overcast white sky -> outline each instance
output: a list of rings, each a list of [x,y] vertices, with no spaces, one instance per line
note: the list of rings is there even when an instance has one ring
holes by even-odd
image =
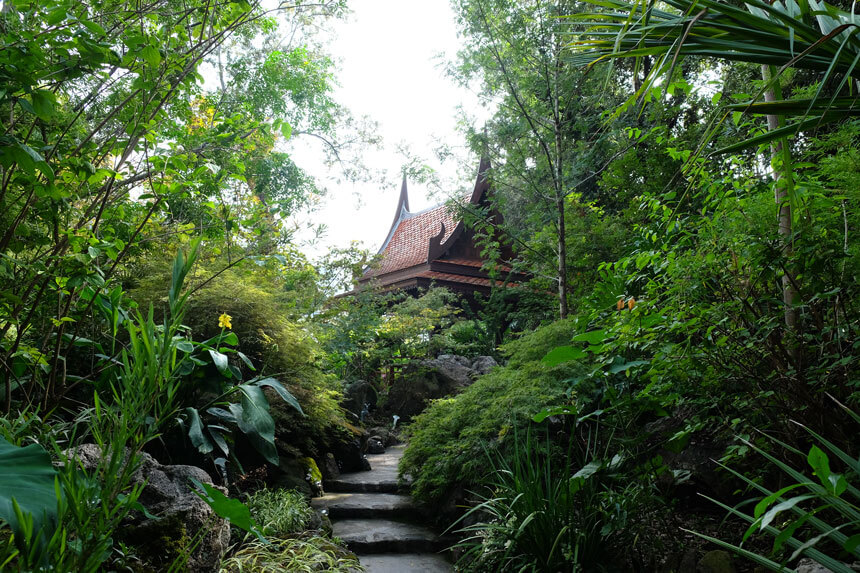
[[[444,177],[457,180],[463,190],[472,185],[474,173],[464,182],[456,178],[456,161],[441,166],[432,153],[440,141],[465,151],[463,137],[456,132],[457,106],[462,105],[471,114],[486,116],[474,94],[458,87],[445,77],[438,57],[443,54],[452,59],[459,46],[453,12],[448,0],[350,0],[351,15],[336,23],[328,49],[338,63],[336,98],[357,116],[367,115],[378,122],[384,148],[380,151],[369,150],[365,155],[367,165],[388,172],[383,185],[338,184],[328,177],[318,149],[308,140],[293,142],[292,152],[298,164],[323,180],[329,191],[322,208],[311,215],[313,222],[328,224],[328,233],[319,244],[302,248],[312,258],[323,254],[330,246],[347,247],[352,240],[362,241],[365,247],[375,251],[384,239],[392,220],[401,184],[401,168],[405,159],[395,150],[398,144],[407,144],[413,153],[432,160],[427,162]],[[416,182],[409,182],[410,208],[414,211],[439,202],[428,197],[428,188]],[[477,170],[477,158],[467,158],[474,161]]]

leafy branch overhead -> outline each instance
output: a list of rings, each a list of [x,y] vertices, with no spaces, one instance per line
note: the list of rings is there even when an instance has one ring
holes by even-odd
[[[683,56],[706,57],[727,61],[752,62],[776,68],[778,72],[747,102],[729,106],[728,111],[784,115],[795,119],[779,130],[720,149],[715,153],[726,153],[816,128],[859,113],[852,83],[860,78],[860,29],[851,14],[820,0],[766,2],[751,0],[742,7],[715,0],[668,0],[666,10],[649,1],[623,2],[609,0],[589,2],[600,9],[568,17],[577,31],[571,31],[569,62],[578,66],[593,66],[605,61],[628,58],[637,58],[637,74],[644,59],[654,59],[646,78],[631,99],[642,97],[653,91],[663,92]],[[763,96],[789,68],[808,70],[818,76],[818,86],[810,96],[762,103]]]

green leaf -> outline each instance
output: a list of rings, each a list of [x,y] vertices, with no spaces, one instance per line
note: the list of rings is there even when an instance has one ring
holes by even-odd
[[[269,377],[264,379],[248,382],[251,384],[261,387],[270,387],[287,403],[304,416],[304,413],[296,398],[283,386],[281,382],[274,378]]]
[[[191,441],[201,454],[208,454],[212,452],[214,448],[211,442],[207,439],[203,433],[203,425],[197,409],[192,407],[186,407],[185,412],[189,419],[190,423],[188,434]]]
[[[559,415],[569,415],[578,413],[573,407],[561,406],[562,407],[546,408],[533,416],[532,420],[537,423],[540,423],[548,417]]]
[[[246,365],[250,370],[255,371],[256,371],[256,369],[253,364],[251,360],[243,353],[237,351],[237,355]]]
[[[141,50],[140,55],[146,63],[153,67],[157,67],[161,62],[161,55],[158,49],[154,46],[150,45],[147,45]]]
[[[67,13],[65,8],[61,6],[53,9],[49,11],[46,17],[45,21],[49,26],[53,26],[64,20],[66,17]]]
[[[32,104],[35,114],[40,118],[44,120],[49,120],[54,115],[55,97],[53,93],[45,90],[37,90],[31,93]]]
[[[241,431],[246,434],[251,442],[260,454],[273,465],[277,465],[279,460],[274,440],[274,422],[269,413],[269,404],[261,388],[251,384],[243,384],[238,387],[241,393],[241,404],[232,403],[228,407]]]
[[[258,529],[255,521],[251,515],[250,509],[243,503],[238,500],[230,498],[213,486],[192,478],[191,481],[197,489],[193,492],[210,506],[217,515],[227,520],[233,525],[247,532],[254,534],[262,543],[268,543]]]
[[[615,363],[608,369],[608,372],[613,374],[623,372],[635,367],[649,364],[649,361],[639,360],[627,362]]]
[[[187,340],[181,340],[176,342],[176,348],[181,351],[186,353],[190,353],[194,351],[194,344]]]
[[[238,337],[234,332],[230,331],[221,338],[221,343],[224,344],[234,346],[238,345],[239,341]]]
[[[31,515],[35,531],[54,527],[57,517],[57,495],[55,489],[56,471],[46,450],[36,443],[23,447],[17,447],[0,436],[0,519],[8,523],[17,536],[22,534],[20,530],[22,524],[14,507],[16,503],[20,508],[21,513]],[[45,530],[43,539],[49,538],[51,534]]]
[[[232,374],[227,366],[229,366],[228,359],[226,355],[222,353],[212,349],[208,350],[213,362],[219,371],[224,375],[231,378]]]
[[[287,140],[291,138],[292,131],[292,127],[288,122],[283,122],[280,127],[280,131],[283,137]]]
[[[607,339],[605,330],[595,330],[593,331],[587,332],[574,336],[573,341],[576,342],[585,342],[591,345],[597,345],[602,343]]]
[[[81,20],[80,23],[85,27],[92,33],[97,36],[102,37],[106,35],[106,32],[103,27],[94,22],[87,20]]]
[[[548,366],[553,367],[562,363],[584,358],[588,353],[577,347],[567,345],[554,348],[542,359],[542,363]]]
[[[807,461],[814,471],[814,473],[825,488],[832,491],[832,486],[829,481],[831,473],[829,466],[829,461],[827,456],[821,449],[814,445],[813,444],[807,457]]]
[[[759,528],[763,529],[768,526],[779,513],[791,509],[800,502],[817,497],[811,494],[810,494],[796,496],[774,506],[761,518]]]

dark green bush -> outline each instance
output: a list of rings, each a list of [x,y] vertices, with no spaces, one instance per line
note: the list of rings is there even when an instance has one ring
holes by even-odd
[[[486,473],[485,445],[489,442],[494,447],[505,445],[512,429],[526,426],[534,415],[545,407],[565,401],[566,381],[578,368],[573,364],[550,368],[541,363],[541,359],[553,348],[569,340],[573,326],[571,321],[560,321],[530,333],[502,348],[509,359],[508,364],[482,377],[458,396],[436,401],[423,413],[417,417],[411,427],[409,445],[400,466],[401,471],[413,476],[412,493],[422,502],[439,503],[455,486],[473,487]]]

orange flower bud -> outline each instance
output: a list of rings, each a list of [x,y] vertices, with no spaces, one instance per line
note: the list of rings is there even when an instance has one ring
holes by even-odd
[[[621,311],[624,307],[624,301],[623,299],[619,299],[617,302],[617,310]]]
[[[636,303],[635,298],[631,297],[627,302],[627,306],[629,310],[632,310],[634,307]]]

